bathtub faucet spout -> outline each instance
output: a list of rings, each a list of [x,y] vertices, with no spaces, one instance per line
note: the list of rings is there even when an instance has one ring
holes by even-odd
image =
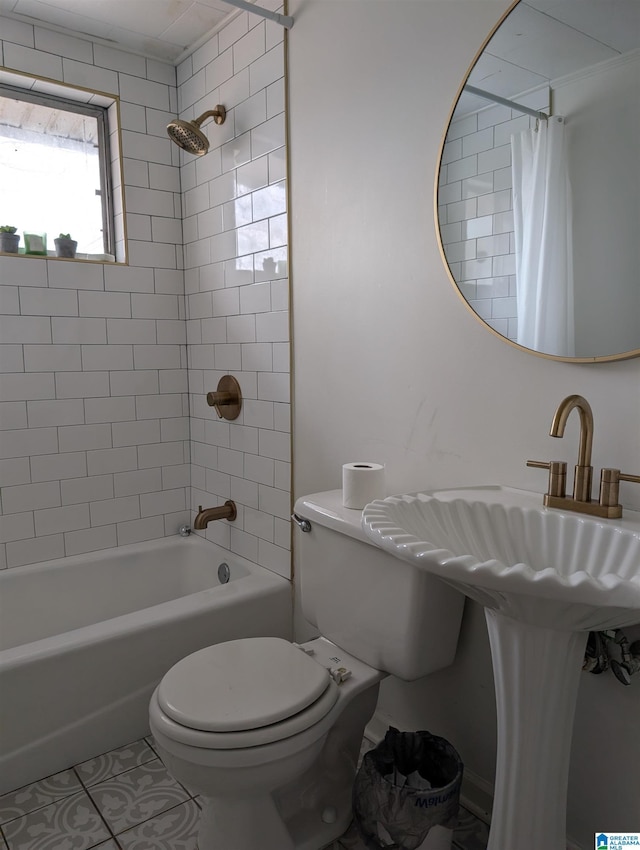
[[[204,509],[200,505],[198,513],[195,518],[193,526],[196,530],[204,530],[210,522],[221,519],[226,519],[230,521],[235,521],[237,514],[236,504],[232,500],[228,500],[221,506]]]

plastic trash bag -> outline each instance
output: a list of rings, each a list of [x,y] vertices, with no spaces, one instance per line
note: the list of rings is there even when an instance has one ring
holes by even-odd
[[[365,845],[372,850],[417,850],[425,840],[432,827],[439,826],[451,829],[456,825],[463,768],[463,764],[455,748],[447,741],[426,731],[401,732],[390,726],[383,740],[377,747],[365,754],[354,783],[353,798],[354,819]]]

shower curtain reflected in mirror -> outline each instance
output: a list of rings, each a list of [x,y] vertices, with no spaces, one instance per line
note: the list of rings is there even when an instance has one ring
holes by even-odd
[[[575,356],[574,325],[574,293],[572,247],[572,213],[566,156],[565,125],[562,117],[554,117],[541,122],[535,130],[528,130],[511,137],[514,219],[516,250],[516,283],[518,318],[517,342],[526,347],[549,354]]]

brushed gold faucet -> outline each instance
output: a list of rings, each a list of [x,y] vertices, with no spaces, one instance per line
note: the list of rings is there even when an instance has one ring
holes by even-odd
[[[585,398],[579,395],[570,395],[560,403],[553,417],[549,435],[558,438],[563,437],[567,420],[569,415],[573,409],[577,409],[580,419],[580,438],[578,454],[578,462],[575,468],[574,478],[573,499],[578,502],[589,502],[591,498],[592,475],[593,471],[591,460],[594,424],[591,406]]]
[[[566,476],[567,464],[563,461],[527,461],[527,466],[549,469],[549,479],[548,492],[544,495],[543,502],[545,506],[607,518],[618,518],[622,516],[622,506],[618,504],[619,482],[626,481],[640,483],[640,476],[624,474],[617,469],[603,469],[601,473],[600,490],[600,499],[598,503],[591,502],[592,475],[593,469],[591,462],[594,423],[591,406],[583,396],[574,394],[563,399],[556,410],[551,423],[550,436],[559,438],[563,437],[567,420],[572,410],[577,409],[580,420],[580,438],[578,454],[578,462],[575,467],[573,497],[566,497]]]
[[[194,529],[199,530],[205,529],[210,522],[221,519],[226,519],[233,522],[237,516],[237,509],[235,503],[231,500],[227,500],[224,505],[205,509],[200,505],[198,513],[195,518],[194,523]]]

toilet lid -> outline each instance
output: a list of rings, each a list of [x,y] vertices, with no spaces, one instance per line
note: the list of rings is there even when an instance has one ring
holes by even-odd
[[[279,638],[248,638],[217,644],[191,654],[174,665],[163,678],[158,689],[158,702],[163,711],[179,724],[198,730],[227,733],[260,728],[286,719],[310,706],[325,692],[332,680],[327,670],[291,643]]]

